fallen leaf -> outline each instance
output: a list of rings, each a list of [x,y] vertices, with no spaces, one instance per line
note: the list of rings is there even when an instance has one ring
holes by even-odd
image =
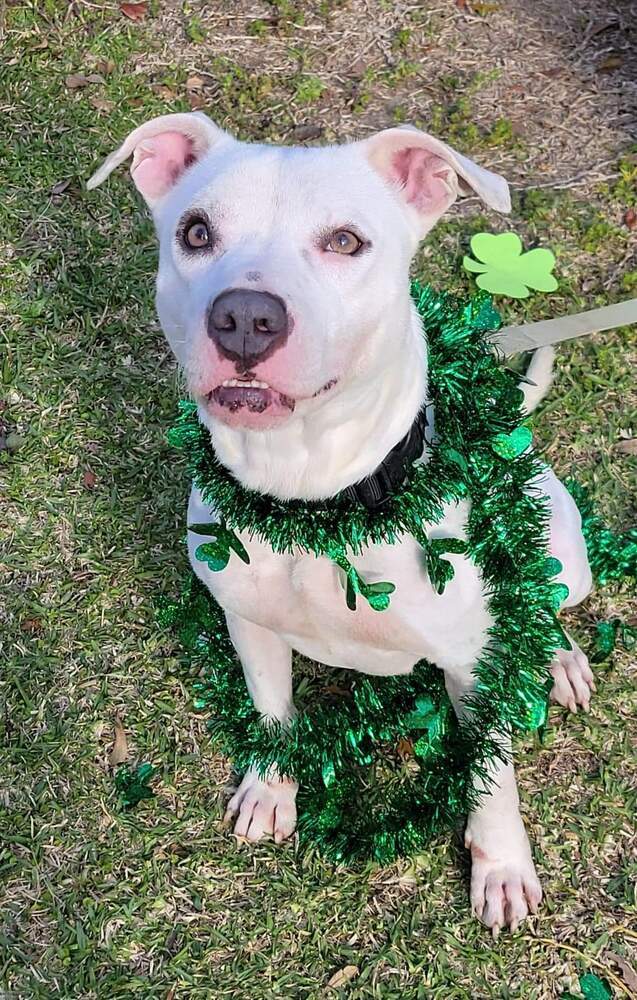
[[[637,973],[633,967],[621,956],[612,951],[608,951],[605,956],[613,961],[620,969],[624,980],[629,989],[637,995]]]
[[[34,618],[23,619],[21,623],[21,630],[25,633],[30,634],[38,632],[42,630],[42,623],[40,619]]]
[[[304,124],[293,127],[292,134],[294,138],[300,141],[305,141],[317,139],[321,137],[324,131],[323,126],[312,124]]]
[[[561,66],[554,66],[541,71],[541,75],[548,78],[555,78],[563,74],[565,68]]]
[[[94,489],[97,481],[97,475],[89,469],[84,471],[82,479],[84,486],[88,489]]]
[[[468,0],[455,0],[455,4],[458,9],[471,12],[471,9]]]
[[[637,225],[637,211],[633,208],[628,208],[625,213],[623,219],[624,224],[631,230],[635,229]]]
[[[193,93],[188,93],[188,101],[190,106],[192,110],[200,110],[205,108],[207,103],[204,97],[201,95]]]
[[[24,442],[24,438],[16,432],[11,432],[5,436],[6,435],[0,435],[0,450],[6,450],[10,452],[17,452]]]
[[[103,59],[97,61],[96,66],[96,70],[100,73],[106,76],[110,75],[115,69],[116,65],[115,61],[111,59]]]
[[[205,83],[205,81],[200,75],[194,75],[187,78],[186,83],[186,89],[189,91],[196,91],[202,89]]]
[[[115,106],[115,102],[110,100],[105,99],[98,96],[89,98],[89,102],[96,110],[100,111],[109,112],[113,110]]]
[[[165,100],[169,101],[175,99],[176,95],[174,91],[166,85],[162,84],[153,84],[151,88],[154,93],[159,96]]]
[[[623,65],[623,57],[617,53],[612,53],[597,66],[597,71],[601,73],[609,73],[619,68]]]
[[[398,742],[396,749],[399,756],[404,759],[414,756],[413,742],[410,739],[401,738]]]
[[[30,51],[35,51],[47,49],[49,45],[48,39],[44,39],[37,44],[31,47]]]
[[[66,77],[65,84],[68,89],[78,89],[88,85],[89,81],[85,74],[80,73],[78,74],[71,74]]]
[[[354,965],[347,965],[335,973],[330,979],[327,984],[328,987],[335,988],[339,988],[345,985],[359,974],[359,968]]]
[[[140,3],[124,3],[120,4],[120,13],[126,17],[134,21],[140,21],[144,19],[147,13],[148,8],[148,4],[144,2]]]
[[[614,449],[618,452],[628,455],[637,455],[637,439],[625,439],[615,444]]]
[[[69,178],[57,182],[51,187],[50,192],[53,195],[59,195],[63,193],[69,187],[71,183],[71,179]]]
[[[126,761],[128,757],[128,746],[126,734],[120,719],[117,715],[114,721],[114,742],[109,757],[109,762],[110,766],[116,766]]]

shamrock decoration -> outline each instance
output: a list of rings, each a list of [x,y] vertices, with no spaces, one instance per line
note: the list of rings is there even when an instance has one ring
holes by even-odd
[[[417,539],[423,550],[426,569],[431,583],[436,593],[442,594],[447,584],[454,576],[454,567],[448,560],[441,557],[443,553],[462,553],[466,551],[466,542],[460,539],[449,537],[428,539],[425,535]]]
[[[188,526],[189,530],[201,535],[210,536],[213,540],[199,545],[194,553],[198,560],[205,562],[212,571],[217,572],[223,570],[227,566],[232,549],[244,563],[249,564],[250,558],[244,546],[234,533],[221,524],[217,523],[196,523]]]
[[[149,784],[155,774],[156,769],[149,763],[145,763],[132,770],[126,765],[119,770],[115,777],[115,785],[121,796],[124,807],[128,810],[138,804],[141,800],[153,797],[155,794]]]
[[[350,610],[355,611],[357,604],[357,595],[360,594],[366,599],[373,610],[380,611],[386,610],[390,603],[390,596],[395,590],[395,586],[392,582],[380,581],[369,584],[365,582],[348,558],[342,545],[336,544],[331,547],[330,557],[343,571],[345,575],[344,585],[346,593],[346,604]]]
[[[413,729],[426,729],[426,734],[419,738],[414,745],[414,754],[418,757],[425,757],[439,750],[441,739],[446,729],[447,709],[443,704],[438,708],[428,696],[422,695],[416,699],[414,709],[406,719],[406,723]]]
[[[528,428],[522,425],[516,428],[509,434],[501,433],[494,436],[491,446],[494,452],[504,459],[511,460],[522,454],[532,444],[532,433]]]
[[[606,981],[601,979],[592,973],[587,973],[579,978],[579,985],[585,1000],[611,1000],[612,993]],[[580,1000],[573,994],[569,992],[561,994],[561,1000]]]
[[[536,248],[523,253],[521,239],[514,233],[507,232],[500,234],[479,233],[473,236],[470,243],[471,249],[477,260],[469,256],[464,256],[463,265],[465,269],[478,274],[476,282],[479,287],[493,294],[505,295],[515,298],[527,298],[531,289],[547,292],[555,291],[559,285],[551,272],[555,264],[555,257],[550,250],[543,248]]]
[[[591,662],[598,663],[607,660],[614,650],[618,639],[622,642],[623,647],[628,650],[632,650],[637,642],[637,629],[617,618],[613,618],[609,621],[596,623],[596,651],[591,658]]]

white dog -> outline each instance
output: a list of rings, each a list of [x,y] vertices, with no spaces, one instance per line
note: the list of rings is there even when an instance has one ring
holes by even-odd
[[[186,375],[219,459],[245,487],[282,498],[327,498],[370,475],[408,431],[428,397],[426,343],[409,293],[408,270],[417,245],[460,194],[472,192],[497,211],[510,211],[507,183],[432,137],[415,129],[392,128],[352,144],[320,148],[282,148],[238,142],[200,113],[162,116],[137,128],[88,182],[92,188],[132,154],[132,178],[152,211],[160,244],[156,303],[163,329]],[[285,723],[293,714],[291,663],[293,649],[325,664],[382,675],[407,673],[423,656],[443,669],[448,692],[457,713],[473,685],[472,671],[491,621],[478,570],[464,555],[451,555],[456,574],[441,596],[432,589],[413,539],[371,547],[352,562],[365,578],[392,580],[397,585],[390,609],[379,615],[362,601],[354,615],[345,605],[337,567],[310,554],[280,555],[243,535],[251,566],[233,559],[222,573],[212,573],[193,553],[204,537],[189,533],[192,567],[221,604],[257,711]],[[477,914],[495,933],[508,924],[512,929],[539,904],[541,893],[519,807],[513,765],[494,765],[494,787],[468,819],[465,841],[472,854],[471,902]],[[268,781],[249,771],[228,806],[235,833],[255,841],[268,834],[281,841],[294,831],[296,784],[273,773]],[[558,579],[569,587],[568,605],[578,604],[590,591],[591,579],[578,511],[562,485],[548,469],[541,483],[551,505],[550,551],[565,567]],[[587,708],[594,680],[585,657],[576,647],[560,652],[552,666],[554,699],[571,709]],[[441,533],[462,538],[468,503],[447,508]],[[189,501],[189,524],[215,520],[195,488]],[[540,357],[530,371],[548,383],[545,360]],[[543,393],[526,387],[528,409]]]

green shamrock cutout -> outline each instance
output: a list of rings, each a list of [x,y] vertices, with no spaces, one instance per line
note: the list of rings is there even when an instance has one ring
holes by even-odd
[[[115,785],[121,796],[124,807],[128,810],[138,804],[141,800],[153,797],[155,793],[149,784],[155,774],[156,769],[149,763],[145,763],[132,770],[126,765],[119,770],[115,777]]]
[[[380,611],[386,610],[390,603],[390,594],[395,591],[395,585],[390,582],[381,581],[370,584],[365,583],[354,567],[350,566],[347,572],[346,591],[346,605],[352,611],[356,610],[357,595],[360,594],[366,599],[373,610]]]
[[[478,287],[493,294],[504,295],[515,298],[525,298],[529,296],[529,289],[546,292],[556,291],[558,284],[552,272],[556,258],[550,250],[543,248],[536,248],[524,253],[520,238],[513,232],[499,234],[479,233],[473,236],[470,243],[471,249],[477,260],[465,255],[463,259],[463,265],[466,270],[479,274],[476,280]]]
[[[447,711],[444,705],[439,707],[435,706],[432,700],[428,696],[424,695],[416,698],[415,707],[405,721],[412,729],[423,729],[427,731],[425,735],[419,738],[414,745],[414,754],[418,757],[424,758],[439,750],[441,739],[445,732],[446,726]]]
[[[426,537],[417,539],[423,548],[426,568],[432,586],[437,594],[442,594],[448,582],[453,579],[455,571],[453,565],[446,559],[442,559],[442,553],[462,553],[466,551],[466,542],[460,539],[450,537],[427,539]]]
[[[587,973],[579,978],[579,984],[584,1000],[611,1000],[613,994],[606,981],[601,979],[592,973]],[[561,994],[561,1000],[580,1000],[574,994],[567,992]]]
[[[532,433],[526,426],[521,426],[514,429],[511,433],[507,434],[501,433],[494,436],[491,446],[493,451],[501,457],[508,460],[512,460],[525,452],[532,442]]]
[[[244,563],[249,564],[250,558],[244,546],[232,531],[217,523],[196,523],[188,526],[189,530],[198,534],[211,537],[213,541],[200,544],[195,551],[195,555],[198,560],[205,562],[212,571],[217,572],[226,568],[232,549]]]

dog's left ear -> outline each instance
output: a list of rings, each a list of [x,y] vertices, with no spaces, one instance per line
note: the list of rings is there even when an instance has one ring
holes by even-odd
[[[500,212],[510,212],[511,204],[508,184],[504,178],[479,166],[434,137],[410,126],[382,130],[361,143],[372,167],[402,195],[419,235],[423,237],[460,194],[475,193],[490,207]]]

